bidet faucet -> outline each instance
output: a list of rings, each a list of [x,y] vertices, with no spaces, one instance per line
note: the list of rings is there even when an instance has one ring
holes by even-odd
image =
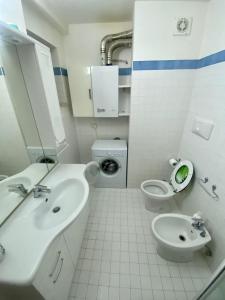
[[[192,218],[193,222],[192,225],[195,229],[203,231],[204,229],[204,225],[205,223],[203,219],[200,214],[196,213],[197,214],[194,214]]]
[[[8,186],[8,191],[10,192],[14,192],[18,194],[23,197],[27,195],[28,191],[24,186],[23,184],[11,184],[9,185]]]
[[[3,245],[1,243],[0,246],[0,262],[3,260],[5,255],[6,251]]]
[[[35,185],[35,186],[32,191],[33,191],[33,194],[34,198],[38,198],[42,196],[44,192],[45,193],[50,193],[51,191],[51,189],[46,186],[40,185]]]

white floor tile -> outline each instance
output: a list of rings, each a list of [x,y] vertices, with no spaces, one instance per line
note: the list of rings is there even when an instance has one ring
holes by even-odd
[[[153,300],[154,298],[153,299],[153,294],[152,290],[142,290],[142,299],[145,300]]]
[[[138,289],[142,288],[141,287],[140,275],[139,277],[139,275],[130,275],[130,284],[131,288]]]
[[[104,286],[109,286],[110,284],[110,273],[101,273],[99,279],[99,285]]]
[[[75,296],[79,298],[84,298],[86,297],[87,289],[87,284],[78,283],[76,287]]]
[[[98,287],[95,285],[88,285],[87,290],[86,296],[86,300],[96,300],[98,292]]]
[[[164,295],[163,291],[161,291],[153,290],[153,294],[154,300],[166,300]]]
[[[165,300],[175,300],[176,298],[175,292],[173,291],[164,291],[164,294]]]
[[[114,287],[110,287],[109,290],[109,300],[120,300],[119,295],[119,290],[118,286],[117,288]]]
[[[151,277],[152,288],[155,290],[162,290],[163,288],[162,284],[161,277],[157,276],[159,277]]]
[[[184,286],[184,290],[187,291],[194,291],[195,289],[194,283],[193,282],[191,278],[182,278],[182,281]]]
[[[181,291],[175,291],[176,299],[177,300],[187,300],[187,297],[185,292]]]
[[[182,291],[184,290],[184,286],[181,278],[173,277],[171,278],[173,285],[173,287],[175,291]]]
[[[150,277],[145,276],[141,276],[141,288],[144,289],[150,289],[152,288],[151,279]]]
[[[139,189],[96,189],[91,200],[91,208],[87,226],[80,254],[74,275],[69,300],[184,300],[191,300],[203,286],[210,273],[206,263],[200,254],[195,255],[193,261],[188,263],[178,263],[166,261],[157,254],[156,247],[156,242],[153,237],[151,230],[151,222],[155,215],[145,210],[144,205],[143,197]]]
[[[169,269],[167,265],[159,265],[160,276],[161,275],[163,277],[170,277]]]
[[[171,290],[169,291],[173,290],[173,285],[172,281],[170,277],[161,277],[162,284],[163,288],[163,290]]]
[[[125,300],[130,300],[131,295],[130,290],[129,288],[120,288],[119,291],[120,295],[120,299]]]
[[[96,272],[90,272],[89,280],[89,284],[94,285],[98,285],[99,283],[100,273]]]
[[[119,287],[120,285],[120,279],[119,274],[115,274],[111,273],[110,276],[110,286],[113,287]]]
[[[109,291],[108,287],[103,286],[99,286],[98,289],[97,299],[100,300],[108,300],[109,296]]]
[[[141,289],[131,289],[131,300],[142,300],[143,298],[142,297],[142,293]]]

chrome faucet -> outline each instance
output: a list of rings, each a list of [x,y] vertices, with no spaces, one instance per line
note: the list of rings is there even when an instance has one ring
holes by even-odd
[[[51,191],[51,189],[46,186],[40,185],[35,185],[35,186],[32,191],[33,191],[33,194],[34,198],[38,198],[42,196],[45,193],[50,193]]]
[[[192,218],[193,222],[192,225],[195,229],[200,230],[202,230],[204,226],[205,222],[204,221],[201,217],[193,216]]]
[[[3,260],[5,255],[6,251],[3,245],[1,243],[0,246],[0,262]]]
[[[23,184],[12,184],[8,185],[8,191],[10,192],[14,192],[18,194],[23,197],[24,197],[28,194],[28,190],[25,188]]]
[[[193,215],[192,219],[193,221],[192,226],[197,230],[201,231],[200,234],[203,237],[207,236],[206,235],[205,227],[204,225],[205,223],[201,216],[197,214]]]

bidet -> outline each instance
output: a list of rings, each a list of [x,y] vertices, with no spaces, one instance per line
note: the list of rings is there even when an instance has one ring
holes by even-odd
[[[167,260],[178,262],[184,262],[191,261],[193,257],[193,253],[203,247],[211,240],[211,236],[205,227],[200,230],[193,227],[193,220],[191,216],[184,215],[171,213],[172,214],[163,214],[159,215],[153,219],[152,224],[152,228],[153,234],[157,242],[157,251],[160,256]]]

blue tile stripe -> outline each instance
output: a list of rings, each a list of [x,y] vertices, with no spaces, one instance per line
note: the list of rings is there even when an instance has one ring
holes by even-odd
[[[5,74],[4,68],[1,66],[0,67],[0,76],[4,76]]]
[[[133,61],[133,69],[134,71],[143,70],[164,70],[185,69],[198,69],[212,65],[223,62],[225,62],[225,50],[221,51],[207,56],[200,59],[184,60],[163,60],[141,61]]]
[[[119,68],[119,76],[127,76],[131,75],[132,71],[132,68]]]
[[[60,67],[53,67],[55,77],[56,76],[68,76],[67,69]]]

